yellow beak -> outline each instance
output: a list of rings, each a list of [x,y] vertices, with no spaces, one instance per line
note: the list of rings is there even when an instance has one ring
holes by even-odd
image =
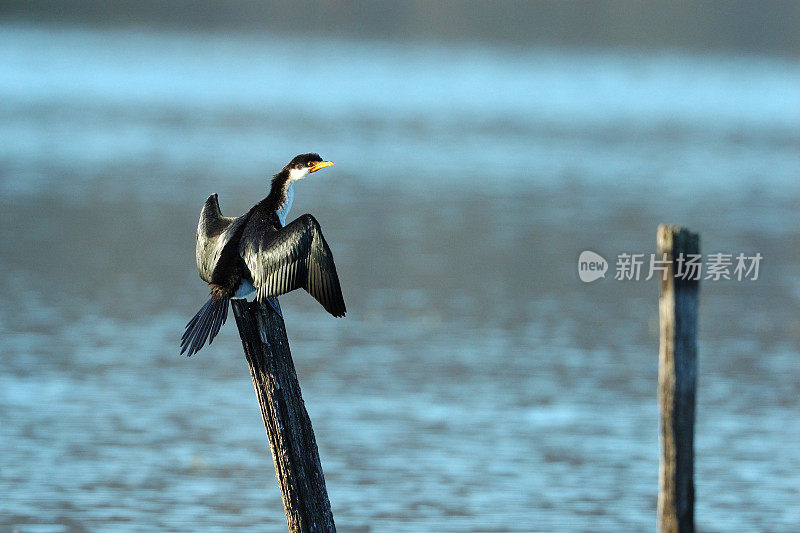
[[[312,167],[309,169],[309,173],[313,173],[319,170],[333,165],[334,163],[331,161],[324,161],[316,164]]]

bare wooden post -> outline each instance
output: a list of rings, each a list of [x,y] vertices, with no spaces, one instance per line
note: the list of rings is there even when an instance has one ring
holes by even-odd
[[[658,394],[660,409],[660,433],[661,453],[659,473],[658,526],[661,533],[685,533],[694,531],[694,431],[697,371],[697,354],[696,343],[699,281],[700,274],[698,271],[695,279],[685,279],[674,274],[687,272],[685,263],[678,263],[681,257],[685,259],[691,254],[699,254],[699,236],[679,227],[663,225],[658,226],[657,239],[658,260],[667,259],[666,276],[662,276],[659,302],[660,340],[658,382]]]
[[[336,532],[312,426],[305,408],[290,351],[283,319],[267,305],[234,298],[231,302],[266,428],[290,532]]]

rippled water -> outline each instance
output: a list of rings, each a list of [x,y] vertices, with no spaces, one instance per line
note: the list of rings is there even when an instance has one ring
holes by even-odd
[[[800,520],[800,426],[796,423],[800,375],[800,157],[800,66],[796,61],[730,57],[339,41],[289,41],[260,36],[201,35],[0,26],[0,509],[0,527],[22,531],[143,530],[284,530],[285,522],[260,416],[234,324],[225,326],[218,341],[190,359],[178,357],[178,338],[206,294],[193,265],[193,235],[200,204],[217,191],[224,213],[239,214],[263,196],[269,176],[298,152],[317,151],[337,165],[298,185],[292,214],[315,213],[334,251],[349,310],[346,320],[333,320],[304,293],[281,298],[294,357],[317,437],[335,518],[341,531],[638,531],[654,529],[658,458],[656,393],[657,287],[654,282],[602,280],[583,285],[576,275],[577,256],[588,248],[612,261],[619,252],[651,253],[658,222],[681,223],[700,233],[704,252],[763,254],[759,281],[704,282],[701,295],[696,480],[698,529],[710,531],[793,531]]]

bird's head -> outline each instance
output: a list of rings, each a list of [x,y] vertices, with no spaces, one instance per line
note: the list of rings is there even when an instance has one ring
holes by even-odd
[[[285,169],[288,170],[290,181],[295,181],[304,178],[309,174],[333,165],[333,161],[324,161],[317,153],[309,153],[296,156],[286,165]]]

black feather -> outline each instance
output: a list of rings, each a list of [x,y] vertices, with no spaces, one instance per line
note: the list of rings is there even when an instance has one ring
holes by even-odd
[[[242,235],[239,252],[252,277],[254,286],[258,289],[257,299],[262,302],[267,298],[281,295],[299,288],[303,288],[324,306],[328,312],[337,317],[344,316],[346,310],[332,254],[317,222],[312,215],[305,214],[281,229],[267,227],[265,222],[257,225],[253,219],[248,223]]]
[[[229,298],[223,297],[217,298],[210,298],[189,322],[181,339],[181,354],[188,351],[187,356],[190,356],[198,352],[206,342],[211,343],[227,319],[228,302]]]

